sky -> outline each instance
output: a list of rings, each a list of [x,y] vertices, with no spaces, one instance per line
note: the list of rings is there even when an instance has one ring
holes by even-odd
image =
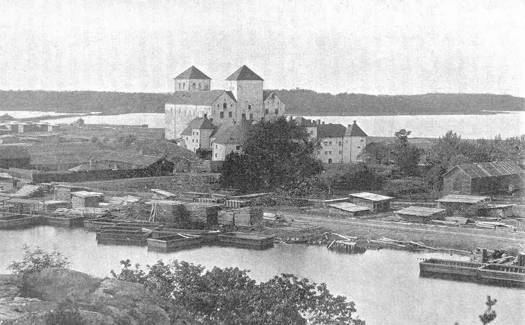
[[[265,79],[265,89],[287,89],[300,88],[333,93],[397,94],[446,93],[485,93],[506,94],[525,97],[525,0],[488,1],[484,0],[382,0],[343,1],[317,0],[211,0],[207,1],[143,0],[48,0],[42,1],[0,0],[0,89],[89,90],[140,92],[168,92],[173,90],[172,78],[191,65],[195,65],[213,79],[211,88],[222,88],[226,77],[244,63]]]

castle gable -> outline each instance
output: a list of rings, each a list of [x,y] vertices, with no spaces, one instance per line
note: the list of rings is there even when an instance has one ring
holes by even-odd
[[[212,90],[210,91],[193,91],[195,92],[178,91],[174,92],[168,100],[168,104],[181,105],[211,106],[221,97],[221,95],[225,94],[235,101],[235,99],[232,93],[228,91],[222,90]]]

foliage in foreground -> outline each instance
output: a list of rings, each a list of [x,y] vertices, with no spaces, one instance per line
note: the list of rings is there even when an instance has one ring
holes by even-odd
[[[351,316],[356,312],[354,304],[345,297],[332,295],[324,284],[317,284],[290,274],[282,274],[260,284],[248,276],[247,271],[236,268],[215,268],[208,270],[201,266],[185,262],[173,261],[170,265],[160,261],[144,270],[138,264],[132,267],[130,261],[121,261],[123,268],[118,274],[112,271],[114,277],[121,280],[141,283],[155,295],[163,298],[164,307],[174,314],[180,309],[186,310],[203,324],[345,324],[366,324],[362,321]]]
[[[47,268],[65,268],[70,264],[67,258],[59,252],[57,251],[48,252],[37,246],[37,247],[32,248],[26,245],[23,246],[24,254],[22,260],[12,262],[8,267],[14,274],[22,277],[34,273],[39,272]]]

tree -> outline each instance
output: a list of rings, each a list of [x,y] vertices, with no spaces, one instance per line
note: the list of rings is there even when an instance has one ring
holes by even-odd
[[[395,133],[397,140],[392,146],[393,157],[395,164],[399,167],[402,174],[409,176],[414,176],[418,174],[418,165],[421,153],[421,151],[416,147],[408,142],[408,137],[412,132],[402,129]]]
[[[497,303],[497,299],[491,299],[491,297],[487,295],[487,303],[486,301],[487,308],[482,315],[479,315],[480,321],[481,321],[483,325],[485,325],[495,320],[496,316],[496,312],[491,308]]]
[[[314,156],[316,145],[310,140],[305,128],[299,125],[294,121],[288,121],[284,118],[280,118],[274,121],[261,121],[251,126],[246,140],[243,146],[245,152],[237,154],[231,154],[227,157],[223,167],[221,182],[224,186],[232,186],[247,191],[262,189],[274,189],[279,188],[292,189],[306,178],[319,173],[322,169],[322,164]]]
[[[121,261],[123,268],[119,274],[112,272],[117,279],[141,283],[155,295],[163,299],[165,308],[172,314],[182,309],[189,312],[195,319],[204,324],[308,324],[365,324],[361,320],[351,317],[356,311],[354,303],[341,296],[335,296],[330,293],[325,284],[317,284],[290,274],[282,274],[259,284],[248,276],[247,271],[236,268],[216,268],[207,271],[202,266],[184,262],[174,261],[169,264],[160,261],[144,270],[137,265],[131,269],[131,261]]]

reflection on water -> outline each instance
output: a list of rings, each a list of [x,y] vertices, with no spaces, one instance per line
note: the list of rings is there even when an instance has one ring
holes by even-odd
[[[498,299],[496,307],[498,318],[494,324],[506,325],[523,324],[525,297],[523,290],[498,287],[469,283],[423,278],[418,277],[418,261],[425,257],[458,258],[462,257],[431,253],[424,254],[390,250],[370,251],[360,255],[345,255],[331,252],[322,247],[310,247],[299,245],[278,245],[271,250],[259,251],[219,247],[206,247],[166,254],[148,251],[142,247],[116,246],[98,246],[94,234],[80,229],[66,229],[41,226],[31,229],[7,231],[0,231],[0,273],[7,273],[6,267],[12,261],[21,257],[23,243],[38,245],[47,249],[57,249],[69,257],[74,269],[102,277],[108,276],[111,269],[119,270],[119,261],[127,258],[145,265],[161,259],[167,260],[180,259],[210,267],[238,266],[243,269],[249,269],[252,277],[258,280],[266,280],[278,273],[292,273],[320,282],[326,282],[332,292],[345,295],[355,302],[360,316],[370,324],[454,324],[457,320],[461,325],[479,324],[478,316],[484,309],[487,294]]]

